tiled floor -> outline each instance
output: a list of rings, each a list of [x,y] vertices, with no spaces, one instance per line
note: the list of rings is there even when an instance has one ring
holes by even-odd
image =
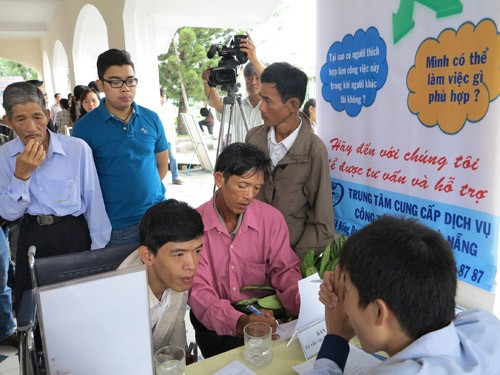
[[[170,172],[167,175],[164,180],[167,192],[166,193],[166,198],[174,198],[188,203],[195,208],[211,198],[213,191],[213,178],[211,173],[203,170],[197,169],[197,159],[192,150],[178,153],[177,158],[178,162],[181,166],[181,176],[184,181],[184,185],[173,185]],[[0,346],[0,354],[8,357],[0,363],[0,375],[18,375],[19,371],[17,351],[15,347]],[[187,338],[188,342],[195,342],[194,334],[194,330],[189,320],[189,314],[186,312],[186,318]],[[186,171],[186,164],[194,163],[193,169]],[[215,157],[215,151],[208,151],[214,163]]]
[[[166,198],[174,198],[188,203],[195,208],[210,199],[213,193],[213,189],[214,183],[212,173],[204,170],[199,169],[196,165],[192,169],[188,170],[186,169],[188,164],[193,162],[197,164],[197,159],[193,152],[188,153],[178,153],[177,160],[180,165],[181,172],[180,173],[182,179],[184,180],[184,184],[180,185],[176,185],[172,184],[171,176],[169,171],[163,182],[166,188]],[[213,163],[215,164],[215,151],[209,151]]]
[[[0,363],[0,375],[19,375],[19,370],[17,353],[17,349],[13,347],[5,346],[0,346],[0,355],[7,356],[7,358]]]

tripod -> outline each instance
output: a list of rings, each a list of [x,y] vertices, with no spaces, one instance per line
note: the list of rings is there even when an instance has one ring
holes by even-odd
[[[223,148],[231,143],[232,139],[231,140],[232,135],[231,131],[237,127],[242,125],[238,123],[234,124],[235,110],[236,112],[235,104],[238,104],[238,106],[245,130],[248,132],[248,122],[242,106],[241,95],[237,93],[238,90],[237,85],[225,85],[221,88],[229,93],[227,96],[223,98],[223,106],[219,134],[216,157],[218,157]],[[229,109],[229,116],[227,132],[224,131],[225,125],[225,119],[228,107]]]

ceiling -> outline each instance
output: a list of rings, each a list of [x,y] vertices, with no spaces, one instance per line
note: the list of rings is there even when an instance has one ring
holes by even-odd
[[[255,6],[246,8],[244,12],[236,11],[242,6],[226,0],[214,0],[208,3],[195,0],[189,0],[181,2],[150,0],[143,0],[152,13],[163,21],[157,24],[172,22],[178,25],[194,25],[202,27],[221,27],[221,23],[226,27],[235,27],[242,24],[247,26],[259,19],[264,20],[271,16],[279,1],[275,0],[254,0]],[[64,0],[0,0],[0,39],[12,39],[41,38],[47,30],[48,24],[57,8]],[[231,16],[226,15],[227,10],[231,11]]]
[[[57,7],[64,0],[0,0],[0,39],[36,39],[41,38],[43,34],[47,31],[48,22],[52,17]]]

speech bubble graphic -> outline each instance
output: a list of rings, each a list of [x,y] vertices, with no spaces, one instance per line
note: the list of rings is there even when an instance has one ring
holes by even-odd
[[[476,26],[469,22],[462,24],[458,30],[448,29],[441,32],[437,39],[429,38],[420,44],[415,57],[415,64],[410,69],[407,75],[407,85],[409,92],[407,103],[410,111],[416,115],[422,124],[428,127],[438,126],[445,134],[456,134],[463,128],[466,122],[478,122],[485,116],[489,108],[489,103],[499,96],[500,90],[500,39],[495,22],[490,19],[483,19]]]
[[[388,72],[388,67],[386,58],[387,50],[385,42],[380,36],[378,30],[374,27],[370,27],[365,31],[361,29],[357,30],[354,36],[350,34],[344,36],[342,42],[336,42],[331,45],[326,56],[326,62],[321,69],[320,76],[323,84],[322,95],[325,101],[329,102],[336,111],[340,112],[345,110],[349,116],[354,117],[359,114],[363,106],[368,107],[374,103],[377,92],[384,86]]]

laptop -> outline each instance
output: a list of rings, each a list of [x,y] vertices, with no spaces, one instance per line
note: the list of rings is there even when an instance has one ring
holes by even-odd
[[[145,265],[122,270],[103,273],[93,276],[41,287],[35,288],[46,363],[49,374],[96,375],[153,374],[153,354],[149,310],[147,277]]]

